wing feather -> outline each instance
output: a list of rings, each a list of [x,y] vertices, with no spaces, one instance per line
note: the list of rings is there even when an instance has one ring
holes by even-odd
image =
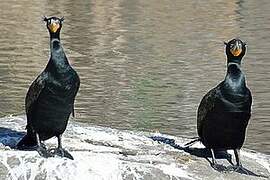
[[[27,118],[27,129],[31,126],[31,122],[33,109],[35,107],[35,103],[36,103],[40,94],[44,88],[45,87],[45,83],[47,78],[47,73],[43,72],[36,78],[30,86],[27,93],[25,100],[25,107]]]
[[[215,101],[217,96],[217,88],[219,87],[216,87],[208,92],[203,98],[200,103],[199,108],[198,106],[197,117],[197,129],[199,137],[201,137],[202,133],[202,127],[206,118],[207,114],[213,110],[215,105]]]
[[[75,97],[79,89],[80,85],[80,80],[78,75],[78,80],[76,84],[76,88],[75,95]],[[75,106],[74,108],[75,104],[74,106],[75,102],[75,98],[74,100],[72,110],[72,116],[75,117]]]

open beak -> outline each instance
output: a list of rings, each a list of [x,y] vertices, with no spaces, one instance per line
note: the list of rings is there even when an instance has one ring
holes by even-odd
[[[235,56],[239,56],[241,54],[242,50],[242,44],[240,42],[236,41],[237,42],[233,45],[234,46],[230,48],[230,52]]]
[[[57,23],[54,22],[48,25],[48,26],[51,32],[55,33],[59,28],[61,26]]]

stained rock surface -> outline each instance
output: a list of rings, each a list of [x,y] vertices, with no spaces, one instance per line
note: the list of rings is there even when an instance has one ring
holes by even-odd
[[[230,161],[235,162],[234,157],[230,151],[227,153],[222,152],[217,154],[218,162],[222,167],[214,171],[209,162],[211,160],[209,152],[198,142],[189,149],[183,148],[183,144],[188,143],[191,139],[170,136],[162,134],[154,134],[142,132],[123,131],[101,127],[93,127],[86,124],[70,121],[67,129],[63,137],[63,147],[70,152],[74,158],[74,160],[59,157],[43,158],[35,151],[19,151],[14,148],[16,144],[25,133],[25,126],[26,120],[24,116],[11,116],[11,117],[0,118],[0,179],[25,180],[47,179],[50,180],[89,180],[102,179],[106,180],[137,179],[184,179],[199,179],[208,180],[235,179],[239,180],[254,179],[270,179],[270,156],[245,149],[241,150],[242,163],[248,173],[238,172],[231,170],[233,166]],[[50,148],[56,147],[57,142],[56,138],[46,141],[46,145]]]

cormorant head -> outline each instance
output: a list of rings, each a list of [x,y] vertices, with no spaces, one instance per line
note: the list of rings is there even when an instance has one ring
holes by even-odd
[[[236,39],[233,39],[227,43],[225,41],[224,43],[226,46],[226,53],[228,60],[241,60],[244,55],[245,55],[246,49],[246,43],[245,43],[239,39],[235,38]]]
[[[51,18],[44,17],[44,22],[45,20],[48,29],[51,35],[52,34],[59,34],[60,30],[61,30],[63,21],[64,21],[64,17],[60,18],[56,17],[49,17]]]

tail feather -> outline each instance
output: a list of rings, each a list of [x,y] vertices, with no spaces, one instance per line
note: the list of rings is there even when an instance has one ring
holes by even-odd
[[[196,139],[189,142],[184,145],[184,147],[188,147],[193,145],[194,144],[199,141],[201,141],[201,139],[200,138],[196,138]]]
[[[24,150],[24,149],[28,149],[37,145],[37,143],[36,139],[32,134],[31,136],[28,132],[17,144],[17,146],[16,144],[17,149]]]

